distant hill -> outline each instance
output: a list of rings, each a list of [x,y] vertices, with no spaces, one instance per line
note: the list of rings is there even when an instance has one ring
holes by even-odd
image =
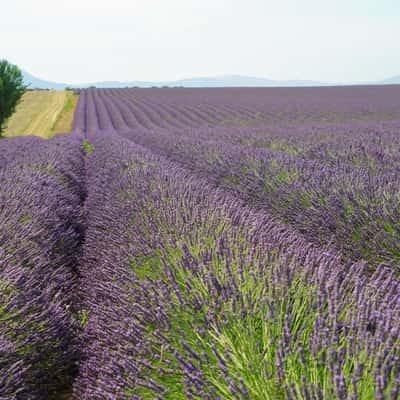
[[[230,76],[213,77],[195,78],[179,80],[171,83],[172,85],[190,87],[262,87],[293,86],[317,86],[326,85],[326,83],[308,80],[291,80],[279,81],[263,78],[235,75],[228,75]]]
[[[400,75],[397,76],[393,77],[392,77],[384,80],[379,83],[383,84],[400,84]]]
[[[140,88],[161,87],[165,86],[170,87],[189,87],[193,88],[198,87],[299,87],[332,86],[339,84],[330,82],[331,83],[308,80],[273,80],[264,78],[236,75],[230,75],[215,77],[205,77],[191,78],[173,81],[128,81],[124,82],[120,81],[105,81],[76,85],[61,83],[57,83],[37,78],[23,70],[25,84],[29,84],[29,88],[36,89],[65,89],[66,87],[77,88],[86,88],[92,86],[103,88],[142,87]],[[363,84],[400,84],[400,76],[398,76],[378,82],[364,82]],[[348,85],[356,85],[361,83],[352,82]]]
[[[61,90],[68,86],[67,84],[59,83],[43,80],[32,75],[25,71],[22,71],[25,85],[27,85],[31,89],[57,89]]]
[[[173,86],[196,87],[257,87],[298,86],[318,86],[327,85],[326,83],[304,80],[295,80],[277,81],[263,78],[235,75],[222,76],[218,77],[204,77],[184,79],[175,81],[130,81],[126,82],[116,81],[105,81],[90,83],[79,85],[70,85],[63,83],[57,83],[37,78],[23,70],[25,84],[29,84],[29,87],[33,89],[63,89],[66,87],[86,87],[95,86],[99,88],[107,88],[112,87],[116,88],[127,87],[136,87],[149,88],[155,86],[159,87],[162,86],[175,87]]]

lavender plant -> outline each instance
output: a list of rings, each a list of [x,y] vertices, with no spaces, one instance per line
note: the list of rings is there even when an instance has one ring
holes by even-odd
[[[112,136],[108,139],[99,139],[102,135],[92,138],[95,149],[89,160],[88,177],[88,228],[81,274],[86,319],[84,341],[87,345],[74,392],[74,398],[191,399],[362,398],[396,398],[398,392],[399,344],[399,283],[391,271],[383,268],[368,277],[365,263],[355,264],[349,268],[340,262],[340,256],[329,248],[316,249],[295,232],[264,212],[253,210],[240,201],[139,147]]]
[[[46,141],[34,137],[0,140],[0,398],[9,399],[254,399],[398,399],[400,387],[399,187],[399,99],[397,87],[357,88],[252,89],[81,90],[71,134]]]
[[[0,397],[6,399],[28,399],[59,398],[60,394],[70,390],[75,372],[78,356],[75,346],[76,325],[74,318],[76,274],[74,270],[79,253],[82,230],[80,218],[81,188],[80,174],[83,158],[78,141],[68,138],[47,141],[19,138],[18,142],[22,148],[29,148],[29,153],[18,151],[12,154],[0,171],[0,225],[0,266]]]
[[[369,97],[371,112],[367,124],[360,114],[364,99],[356,96],[369,91],[364,87],[350,92],[345,88],[336,90],[325,90],[325,98],[320,97],[320,89],[290,92],[272,91],[278,96],[271,105],[270,91],[264,89],[245,91],[234,101],[227,96],[235,90],[217,91],[213,90],[197,91],[196,97],[192,91],[170,91],[168,97],[161,91],[98,90],[89,92],[88,115],[97,122],[97,115],[103,116],[100,124],[88,125],[92,129],[117,133],[149,148],[209,179],[226,189],[235,191],[249,204],[272,211],[283,222],[291,224],[317,246],[332,243],[343,252],[345,259],[354,261],[366,259],[374,269],[383,263],[398,271],[400,260],[400,229],[398,222],[399,151],[400,147],[398,136],[399,123],[395,113],[385,114],[380,105],[371,103],[387,92],[385,107],[392,110],[396,102],[394,88],[379,88],[376,99]],[[330,107],[338,107],[337,96],[342,94],[358,102],[346,103],[347,109],[338,108],[335,112],[341,114],[340,123],[322,122],[318,116],[324,111],[314,101],[335,101]],[[281,118],[280,123],[269,121],[261,95]],[[301,121],[286,112],[293,107],[311,113],[311,118]],[[226,119],[247,118],[246,124],[226,124]],[[279,94],[292,102],[285,103]],[[134,97],[132,93],[140,93],[140,98]],[[291,97],[295,92],[299,98]]]

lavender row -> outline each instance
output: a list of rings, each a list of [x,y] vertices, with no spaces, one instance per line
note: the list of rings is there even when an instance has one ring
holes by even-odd
[[[199,120],[195,120],[188,116],[184,109],[188,100],[186,92],[182,91],[183,95],[175,97],[175,102],[167,101],[168,97],[162,96],[162,91],[114,90],[89,90],[81,93],[86,104],[87,129],[116,130],[120,132],[137,129],[141,132],[159,130],[176,135],[203,140],[221,141],[230,144],[237,144],[285,151],[321,161],[328,161],[330,165],[337,159],[355,164],[372,164],[383,160],[387,166],[391,163],[399,164],[399,119],[380,120],[364,122],[338,123],[302,123],[290,124],[290,120],[283,118],[277,123],[271,124],[263,119],[246,124],[233,120],[240,114],[232,114],[232,124],[227,126],[221,118],[225,115],[216,108],[210,110],[204,115],[200,111],[206,104],[207,97],[200,90],[197,97],[192,95],[191,99],[198,99],[192,106],[197,110]],[[238,112],[246,96],[238,96],[233,113]],[[143,115],[139,118],[136,114],[137,107],[143,110]],[[210,91],[210,99],[220,91]],[[219,103],[218,107],[225,108],[226,104]],[[269,91],[264,91],[263,93],[267,98]],[[303,107],[311,106],[306,102]],[[260,101],[262,97],[254,97]],[[288,107],[294,106],[289,103]],[[360,107],[359,103],[355,108]]]
[[[22,137],[11,141],[7,162],[0,170],[0,266],[0,399],[58,399],[70,392],[78,358],[75,340],[78,324],[75,320],[77,274],[75,270],[83,234],[80,207],[84,194],[83,183],[80,176],[83,164],[83,154],[79,140],[73,137],[58,138],[47,141]],[[16,153],[10,152],[15,144]]]
[[[12,163],[17,163],[25,158],[27,154],[30,154],[32,148],[38,147],[42,143],[46,143],[38,137],[29,136],[22,138],[5,138],[0,141],[0,170],[4,168],[8,165]]]
[[[245,125],[255,123],[279,123],[286,122],[299,123],[367,121],[382,121],[400,118],[399,109],[399,88],[395,86],[369,87],[304,88],[235,88],[213,89],[136,89],[100,90],[108,96],[112,95],[135,102],[137,108],[141,106],[144,110],[153,110],[153,127],[166,122],[165,113],[171,121],[184,122],[183,115],[192,118],[197,126],[212,125],[223,123],[230,125]],[[177,111],[176,117],[172,111]]]
[[[398,269],[400,264],[399,185],[400,159],[398,131],[399,121],[342,123],[331,124],[321,123],[288,125],[290,119],[283,117],[281,124],[269,125],[265,119],[240,127],[240,121],[232,121],[235,126],[223,125],[224,110],[237,111],[239,120],[253,105],[255,110],[265,108],[265,100],[272,107],[269,90],[246,91],[237,98],[228,99],[227,94],[235,91],[197,91],[197,98],[192,90],[173,91],[117,90],[91,90],[84,92],[86,100],[82,104],[82,112],[85,116],[84,128],[92,131],[115,132],[182,164],[224,188],[235,191],[251,205],[270,210],[284,222],[294,226],[311,241],[319,245],[334,242],[337,248],[343,250],[345,257],[351,260],[367,259],[374,267],[383,263]],[[372,114],[383,112],[381,106],[391,109],[395,106],[395,88],[377,88],[377,96],[392,93],[381,105],[375,104],[370,106]],[[315,111],[317,90],[304,93],[308,100],[301,106]],[[326,89],[327,99],[335,100],[337,95],[347,93],[345,89],[334,91]],[[347,104],[348,112],[357,114],[364,100],[358,98],[359,104]],[[301,107],[294,97],[285,107]],[[196,109],[197,119],[186,111],[185,106]],[[283,98],[277,97],[275,106],[285,108]],[[359,88],[359,93],[368,92],[368,88]],[[377,101],[371,97],[369,101]]]
[[[372,275],[364,274],[368,266],[361,262],[347,267],[340,262],[340,255],[330,248],[317,248],[309,244],[304,238],[263,211],[255,211],[239,200],[143,148],[113,135],[107,136],[98,132],[88,138],[94,148],[87,162],[87,191],[86,211],[88,227],[80,270],[83,307],[81,311],[84,334],[82,342],[83,358],[74,388],[74,399],[270,399],[328,399],[396,399],[399,393],[400,285],[391,270],[383,267]]]
[[[349,165],[359,165],[372,166],[376,163],[388,167],[399,168],[400,155],[399,151],[400,145],[400,139],[398,134],[400,127],[400,121],[391,121],[378,123],[316,124],[300,124],[292,125],[284,124],[276,125],[228,126],[219,126],[199,129],[195,128],[173,129],[173,134],[182,137],[195,138],[202,141],[215,141],[230,144],[272,150],[277,150],[315,160],[330,166],[335,166],[337,161],[345,162]]]
[[[250,148],[245,146],[231,145],[216,141],[199,140],[194,137],[182,137],[170,131],[141,131],[123,132],[122,135],[155,151],[207,177],[223,188],[235,191],[250,204],[270,210],[283,221],[294,226],[310,240],[319,245],[328,244],[331,240],[351,259],[355,260],[363,258],[375,265],[383,262],[397,269],[400,263],[400,227],[398,223],[400,215],[398,195],[399,191],[399,164],[391,163],[384,157],[375,157],[371,166],[367,164],[372,160],[368,157],[364,157],[364,161],[357,165],[349,158],[342,160],[338,157],[330,163],[279,150]]]
[[[106,111],[98,113],[89,102],[87,109],[86,129],[93,129],[99,124],[101,129],[107,129],[107,123],[103,126],[101,121],[97,122],[98,118],[105,118],[108,110],[114,107],[111,117],[114,127],[136,129],[192,129],[219,126],[233,127],[238,126],[250,127],[283,124],[301,124],[357,122],[368,122],[394,120],[400,120],[398,88],[387,86],[371,88],[366,87],[350,88],[244,89],[151,89],[91,89],[81,92],[90,99],[94,96],[99,105]]]

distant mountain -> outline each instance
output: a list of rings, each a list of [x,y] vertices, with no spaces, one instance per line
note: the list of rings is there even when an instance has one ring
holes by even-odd
[[[383,84],[400,84],[400,75],[397,76],[393,77],[392,77],[384,80],[379,83]]]
[[[115,88],[134,87],[149,88],[155,86],[159,86],[168,85],[168,83],[162,82],[133,81],[125,82],[117,81],[102,81],[98,82],[91,83],[78,85],[69,85],[70,87],[83,88],[91,87],[102,88]]]
[[[276,81],[264,78],[235,75],[227,75],[229,76],[213,77],[206,77],[192,78],[173,81],[160,81],[150,82],[144,81],[118,82],[99,82],[87,85],[83,85],[83,87],[94,86],[103,88],[108,87],[138,87],[147,88],[155,86],[160,87],[164,86],[173,87],[181,86],[194,88],[197,87],[257,87],[298,86],[322,86],[327,84],[325,83],[313,81],[300,80]]]
[[[93,86],[100,88],[106,88],[139,87],[143,88],[158,87],[189,87],[193,88],[198,87],[301,87],[330,86],[339,85],[336,83],[331,83],[308,80],[273,80],[264,78],[236,75],[230,75],[215,77],[206,77],[192,78],[173,81],[156,81],[152,82],[146,81],[130,81],[126,82],[116,81],[105,81],[76,85],[71,85],[63,83],[57,83],[44,80],[35,77],[23,70],[25,84],[29,84],[29,88],[36,89],[65,89],[66,87],[77,88],[85,88]],[[382,84],[400,84],[400,76],[398,76],[378,82],[366,82],[362,84],[369,84],[373,85]],[[362,83],[353,83],[348,85],[357,85]]]
[[[175,81],[131,81],[127,82],[115,81],[105,81],[90,83],[79,85],[70,85],[63,83],[57,83],[44,80],[35,77],[27,72],[23,71],[25,84],[29,84],[29,88],[36,89],[63,89],[66,87],[87,87],[94,86],[100,88],[109,88],[134,87],[149,88],[155,86],[159,87],[164,86],[173,87],[180,86],[196,88],[197,87],[256,87],[297,86],[321,86],[327,84],[322,82],[303,80],[298,80],[276,81],[264,78],[235,75],[222,76],[218,77],[204,77],[184,79]]]
[[[61,90],[68,86],[67,84],[59,83],[43,80],[32,75],[25,71],[22,71],[25,85],[28,85],[28,88],[33,89],[57,89]]]
[[[199,78],[185,79],[173,82],[172,83],[173,85],[189,87],[265,87],[288,86],[318,86],[325,85],[325,83],[308,80],[291,80],[279,81],[263,78],[235,75],[227,75],[229,76]]]

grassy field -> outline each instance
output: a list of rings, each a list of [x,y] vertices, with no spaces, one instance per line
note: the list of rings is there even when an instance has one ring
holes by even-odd
[[[5,131],[4,135],[8,137],[15,136],[26,135],[33,134],[47,139],[57,133],[68,132],[71,128],[74,112],[78,97],[71,91],[43,91],[36,90],[25,93],[15,112],[6,123]]]

